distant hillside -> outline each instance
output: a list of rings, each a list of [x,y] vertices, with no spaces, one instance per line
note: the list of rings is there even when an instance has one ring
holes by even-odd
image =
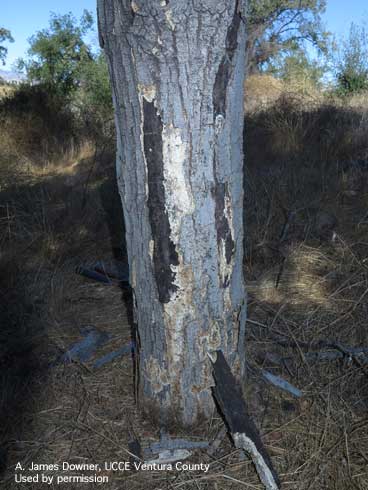
[[[6,82],[11,83],[19,83],[24,80],[26,78],[24,74],[13,71],[0,70],[0,79],[2,79]]]

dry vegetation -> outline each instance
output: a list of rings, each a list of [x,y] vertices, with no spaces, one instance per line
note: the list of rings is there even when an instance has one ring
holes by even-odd
[[[326,97],[293,93],[273,80],[253,79],[249,83],[246,141],[246,256],[245,267],[249,295],[248,350],[249,374],[245,390],[250,408],[286,490],[368,489],[368,362],[342,354],[345,347],[368,347],[367,317],[368,313],[368,145],[368,98],[339,102]],[[125,356],[96,371],[90,363],[53,364],[81,335],[83,328],[92,325],[111,334],[111,340],[99,352],[99,356],[129,341],[131,332],[129,297],[118,288],[90,281],[75,274],[75,266],[117,256],[123,242],[121,209],[114,178],[114,155],[112,140],[93,142],[60,110],[56,115],[40,111],[42,104],[16,112],[13,102],[2,103],[0,162],[1,183],[0,194],[1,394],[0,468],[3,472],[3,488],[40,488],[40,484],[14,484],[14,463],[38,463],[128,461],[129,442],[138,436],[144,445],[159,437],[158,430],[140,416],[135,404],[131,357]],[[194,454],[192,462],[210,462],[210,472],[109,473],[110,483],[101,487],[119,490],[142,489],[262,489],[251,463],[225,439],[212,457],[205,452]],[[266,383],[260,375],[261,368],[281,376],[304,392],[300,400]],[[223,425],[216,412],[211,421],[190,436],[212,440]],[[315,362],[308,353],[330,350],[326,343],[339,344],[341,357],[331,362]]]

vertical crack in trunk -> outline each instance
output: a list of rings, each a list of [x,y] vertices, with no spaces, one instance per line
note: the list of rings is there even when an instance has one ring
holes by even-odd
[[[239,244],[242,235],[241,184],[242,151],[238,146],[242,136],[242,116],[243,63],[245,30],[238,16],[238,0],[211,0],[206,9],[197,10],[191,2],[170,1],[170,7],[144,0],[98,0],[100,23],[113,82],[120,154],[124,164],[118,161],[120,190],[129,218],[127,240],[137,303],[136,310],[141,344],[140,359],[142,407],[161,423],[176,419],[183,425],[191,425],[213,413],[211,366],[206,353],[221,349],[235,372],[244,364],[242,347],[244,339],[245,314],[243,293],[242,250]]]
[[[213,191],[213,195],[215,202],[215,217],[219,255],[224,255],[226,260],[227,265],[230,265],[235,247],[231,229],[229,225],[228,217],[226,215],[226,199],[229,199],[228,184],[223,182],[218,182],[216,177],[215,179],[215,185]],[[222,286],[225,288],[229,286],[229,272],[221,273],[222,277]]]
[[[165,204],[164,172],[163,161],[163,148],[162,139],[163,125],[160,117],[156,110],[153,102],[147,102],[143,97],[143,109],[144,121],[143,125],[144,139],[144,151],[147,164],[148,180],[148,198],[147,202],[153,242],[153,259],[155,275],[160,303],[168,303],[172,294],[178,289],[175,283],[175,273],[171,266],[175,266],[179,265],[178,257],[175,246],[170,237],[171,232],[169,220]]]
[[[214,173],[215,183],[213,191],[213,195],[215,202],[215,215],[218,247],[220,259],[220,274],[222,282],[222,286],[225,288],[229,286],[230,278],[232,267],[231,263],[235,248],[231,223],[232,215],[230,195],[227,182],[220,182],[218,176],[217,169],[222,167],[226,164],[220,161],[216,150],[214,153]],[[223,128],[227,110],[226,103],[226,98],[228,86],[231,79],[234,67],[233,60],[238,44],[237,38],[240,21],[240,17],[238,11],[238,1],[236,1],[232,22],[228,28],[225,43],[225,53],[217,71],[213,88],[213,115],[215,123],[215,129],[217,137],[215,145],[219,144],[219,134]],[[221,255],[225,258],[226,264],[221,264]]]
[[[230,79],[233,67],[232,64],[233,59],[238,43],[237,44],[238,31],[241,20],[238,10],[238,0],[235,5],[235,9],[233,19],[228,29],[226,39],[226,51],[223,57],[216,75],[215,82],[213,89],[214,120],[220,114],[225,117],[226,111],[226,89]]]

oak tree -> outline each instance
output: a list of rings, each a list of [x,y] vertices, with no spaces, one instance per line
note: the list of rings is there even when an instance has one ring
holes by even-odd
[[[118,184],[124,210],[131,285],[133,290],[140,362],[140,394],[144,408],[154,414],[161,423],[173,418],[185,425],[195,424],[201,417],[210,417],[213,411],[211,353],[220,349],[235,372],[242,375],[245,363],[244,340],[246,313],[246,301],[243,274],[243,96],[246,33],[243,2],[238,0],[98,0],[100,42],[107,56],[112,84],[117,133],[117,164]]]
[[[14,42],[14,40],[9,30],[5,28],[0,26],[0,60],[4,65],[7,54],[8,50],[7,50],[6,46],[3,45],[4,42]]]
[[[247,11],[247,41],[246,45],[247,57],[246,74],[250,75],[258,72],[271,60],[281,55],[293,53],[307,44],[322,52],[327,51],[327,42],[329,33],[325,31],[320,15],[325,11],[326,0],[249,0]]]

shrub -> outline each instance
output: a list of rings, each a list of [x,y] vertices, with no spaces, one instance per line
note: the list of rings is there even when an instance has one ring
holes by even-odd
[[[94,139],[104,137],[110,137],[114,132],[114,120],[112,99],[108,69],[104,54],[101,51],[95,58],[86,62],[81,64],[79,73],[80,85],[73,97],[73,105],[77,110],[83,124]]]
[[[335,60],[336,70],[337,89],[338,93],[345,95],[359,92],[368,89],[368,37],[365,28],[352,23],[350,29],[349,35],[347,39],[343,40],[337,51],[337,55]]]
[[[18,59],[18,68],[26,71],[28,79],[33,83],[41,83],[50,91],[67,98],[80,85],[78,76],[81,64],[92,58],[90,47],[83,40],[84,35],[91,29],[93,20],[91,14],[86,10],[78,23],[71,13],[64,15],[51,14],[49,29],[43,29],[30,38],[30,46],[27,60]]]

